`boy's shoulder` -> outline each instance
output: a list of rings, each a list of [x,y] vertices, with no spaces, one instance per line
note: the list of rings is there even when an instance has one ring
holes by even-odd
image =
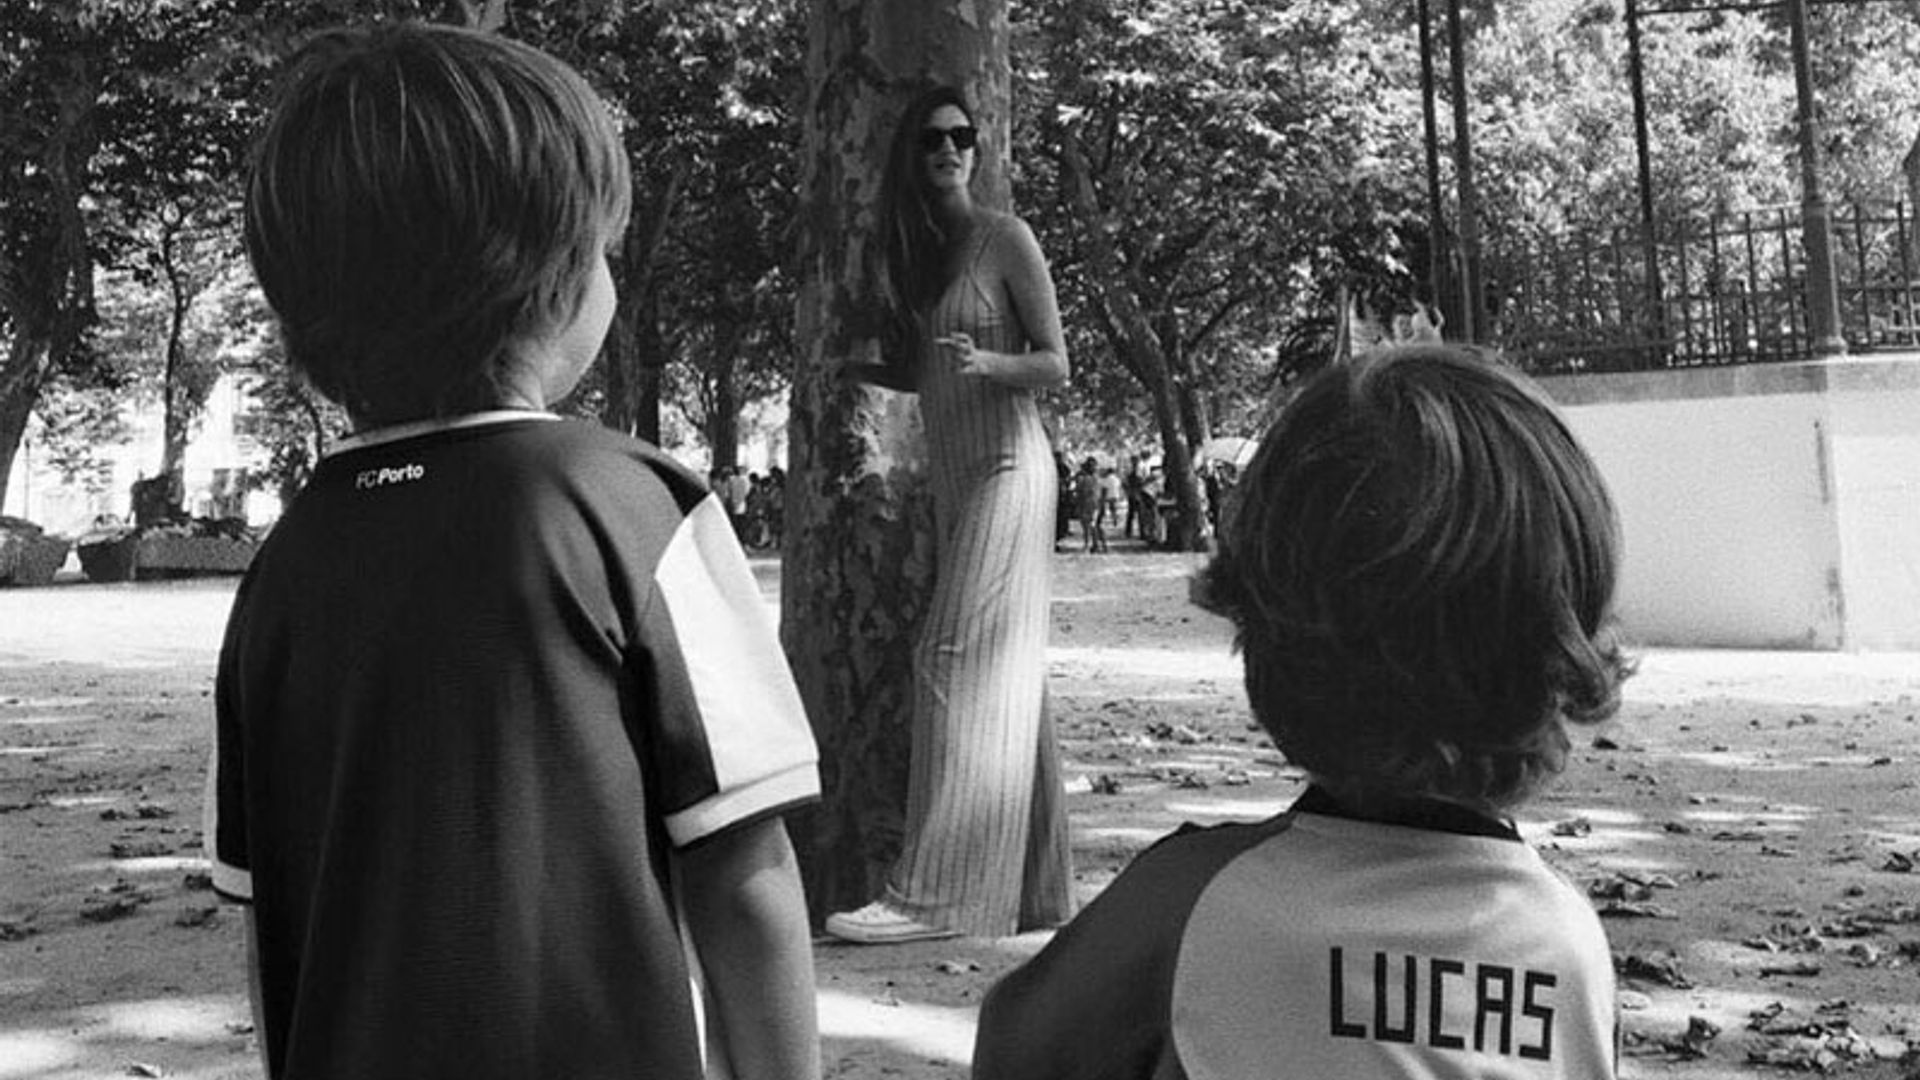
[[[421,519],[470,512],[474,505],[467,492],[476,484],[485,487],[495,516],[514,506],[530,524],[536,518],[554,527],[566,516],[551,513],[561,503],[617,523],[640,520],[662,529],[691,513],[709,493],[704,480],[656,446],[589,421],[538,416],[488,417],[483,421],[428,424],[415,431],[345,443],[327,456],[274,532],[301,532],[304,525],[351,509],[356,515],[374,500],[386,506],[388,517]]]
[[[1134,859],[1101,899],[1109,905],[1137,908],[1146,922],[1178,927],[1197,900],[1224,868],[1242,855],[1292,828],[1298,816],[1291,810],[1261,821],[1225,823],[1203,826],[1188,822],[1156,841]]]
[[[598,478],[616,481],[623,474],[631,480],[656,481],[665,485],[685,507],[689,507],[710,491],[703,477],[654,444],[585,419],[564,418],[520,425],[502,447],[502,453],[563,473],[585,473]]]

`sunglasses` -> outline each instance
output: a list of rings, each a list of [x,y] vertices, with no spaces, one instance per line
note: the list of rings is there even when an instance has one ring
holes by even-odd
[[[924,153],[933,153],[939,151],[946,142],[950,141],[956,151],[968,151],[974,149],[977,143],[977,131],[973,126],[963,125],[950,128],[927,127],[922,129],[919,135],[919,146]]]

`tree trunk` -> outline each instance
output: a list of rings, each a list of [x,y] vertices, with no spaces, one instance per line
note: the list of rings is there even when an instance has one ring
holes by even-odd
[[[837,374],[846,363],[878,361],[868,282],[883,164],[896,114],[913,93],[936,81],[959,86],[973,102],[984,138],[975,194],[984,205],[1006,207],[1010,112],[1006,0],[814,0],[809,51],[796,325],[799,348],[793,382],[781,633],[822,751],[823,803],[794,823],[814,918],[874,899],[899,848],[905,813],[912,646],[932,583],[931,521],[917,404],[911,397],[846,385]]]
[[[189,439],[189,427],[197,408],[188,387],[184,383],[188,362],[185,353],[186,320],[192,304],[194,290],[190,290],[176,261],[180,256],[176,236],[168,226],[162,226],[169,229],[162,238],[162,256],[171,300],[162,387],[163,415],[162,457],[157,475],[164,477],[180,476]],[[167,490],[184,490],[184,482]]]
[[[739,462],[740,426],[738,385],[739,353],[746,336],[747,319],[736,314],[717,327],[706,366],[708,393],[704,427],[714,468],[738,466]]]
[[[659,259],[671,224],[678,210],[690,167],[682,162],[672,170],[662,191],[652,198],[637,190],[621,252],[613,267],[620,302],[603,353],[605,388],[600,419],[605,426],[658,444],[661,435],[660,412],[663,371],[670,358],[659,324],[657,285]]]
[[[68,359],[94,315],[93,268],[89,233],[80,201],[88,185],[87,170],[100,140],[95,125],[101,82],[98,64],[90,56],[95,42],[84,36],[71,43],[72,51],[51,59],[58,81],[51,89],[53,122],[39,151],[38,165],[46,180],[45,211],[32,219],[28,248],[41,252],[28,266],[19,264],[17,251],[0,249],[0,304],[11,324],[12,343],[0,376],[0,507],[29,418],[51,371]],[[22,193],[22,202],[30,202],[31,193]]]
[[[1200,486],[1193,465],[1193,452],[1168,352],[1140,300],[1141,291],[1130,280],[1132,274],[1122,259],[1114,239],[1121,227],[1110,220],[1099,202],[1083,147],[1073,131],[1063,131],[1060,138],[1062,183],[1068,208],[1084,238],[1088,279],[1102,311],[1110,341],[1125,366],[1147,390],[1162,438],[1164,480],[1176,500],[1175,520],[1170,523],[1167,545],[1183,550],[1203,550]]]
[[[5,370],[0,372],[0,507],[4,507],[12,469],[45,378],[49,348],[47,341],[15,328]]]
[[[730,370],[715,373],[711,397],[712,404],[707,418],[706,431],[713,468],[732,467],[739,465],[739,408],[735,383]]]

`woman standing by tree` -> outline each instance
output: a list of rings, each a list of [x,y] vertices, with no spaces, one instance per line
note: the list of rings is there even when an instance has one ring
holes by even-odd
[[[1071,913],[1068,840],[1058,750],[1044,701],[1056,477],[1034,392],[1064,383],[1068,364],[1053,285],[1033,231],[1019,218],[975,205],[970,188],[979,146],[971,108],[957,90],[936,87],[909,104],[893,138],[884,180],[879,267],[888,330],[882,365],[862,365],[856,377],[921,396],[935,509],[936,582],[930,608],[915,648],[911,762],[904,846],[882,898],[859,910],[829,916],[827,932],[854,943],[889,943],[965,934],[991,937],[1064,922]]]

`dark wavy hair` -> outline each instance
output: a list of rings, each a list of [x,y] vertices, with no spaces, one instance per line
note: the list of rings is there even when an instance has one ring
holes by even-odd
[[[1599,472],[1542,390],[1490,354],[1464,346],[1425,344],[1382,350],[1318,373],[1275,421],[1238,486],[1219,549],[1196,583],[1200,603],[1234,621],[1252,710],[1283,753],[1338,796],[1362,806],[1430,796],[1496,811],[1518,804],[1563,767],[1570,744],[1564,723],[1595,723],[1614,713],[1630,664],[1623,655],[1611,614],[1619,558],[1616,512]]]
[[[322,33],[286,64],[269,123],[256,149],[246,200],[245,234],[250,260],[281,325],[290,360],[314,387],[362,423],[383,424],[461,413],[497,404],[511,344],[566,322],[579,307],[595,259],[622,231],[632,195],[628,163],[613,115],[575,71],[542,51],[494,34],[416,22]]]
[[[960,90],[947,86],[936,86],[916,96],[904,109],[892,136],[883,178],[880,205],[880,242],[877,283],[889,318],[911,324],[914,313],[935,303],[948,284],[951,249],[958,239],[943,226],[933,200],[933,191],[918,136],[936,110],[944,106],[956,107],[975,123],[975,111]]]

